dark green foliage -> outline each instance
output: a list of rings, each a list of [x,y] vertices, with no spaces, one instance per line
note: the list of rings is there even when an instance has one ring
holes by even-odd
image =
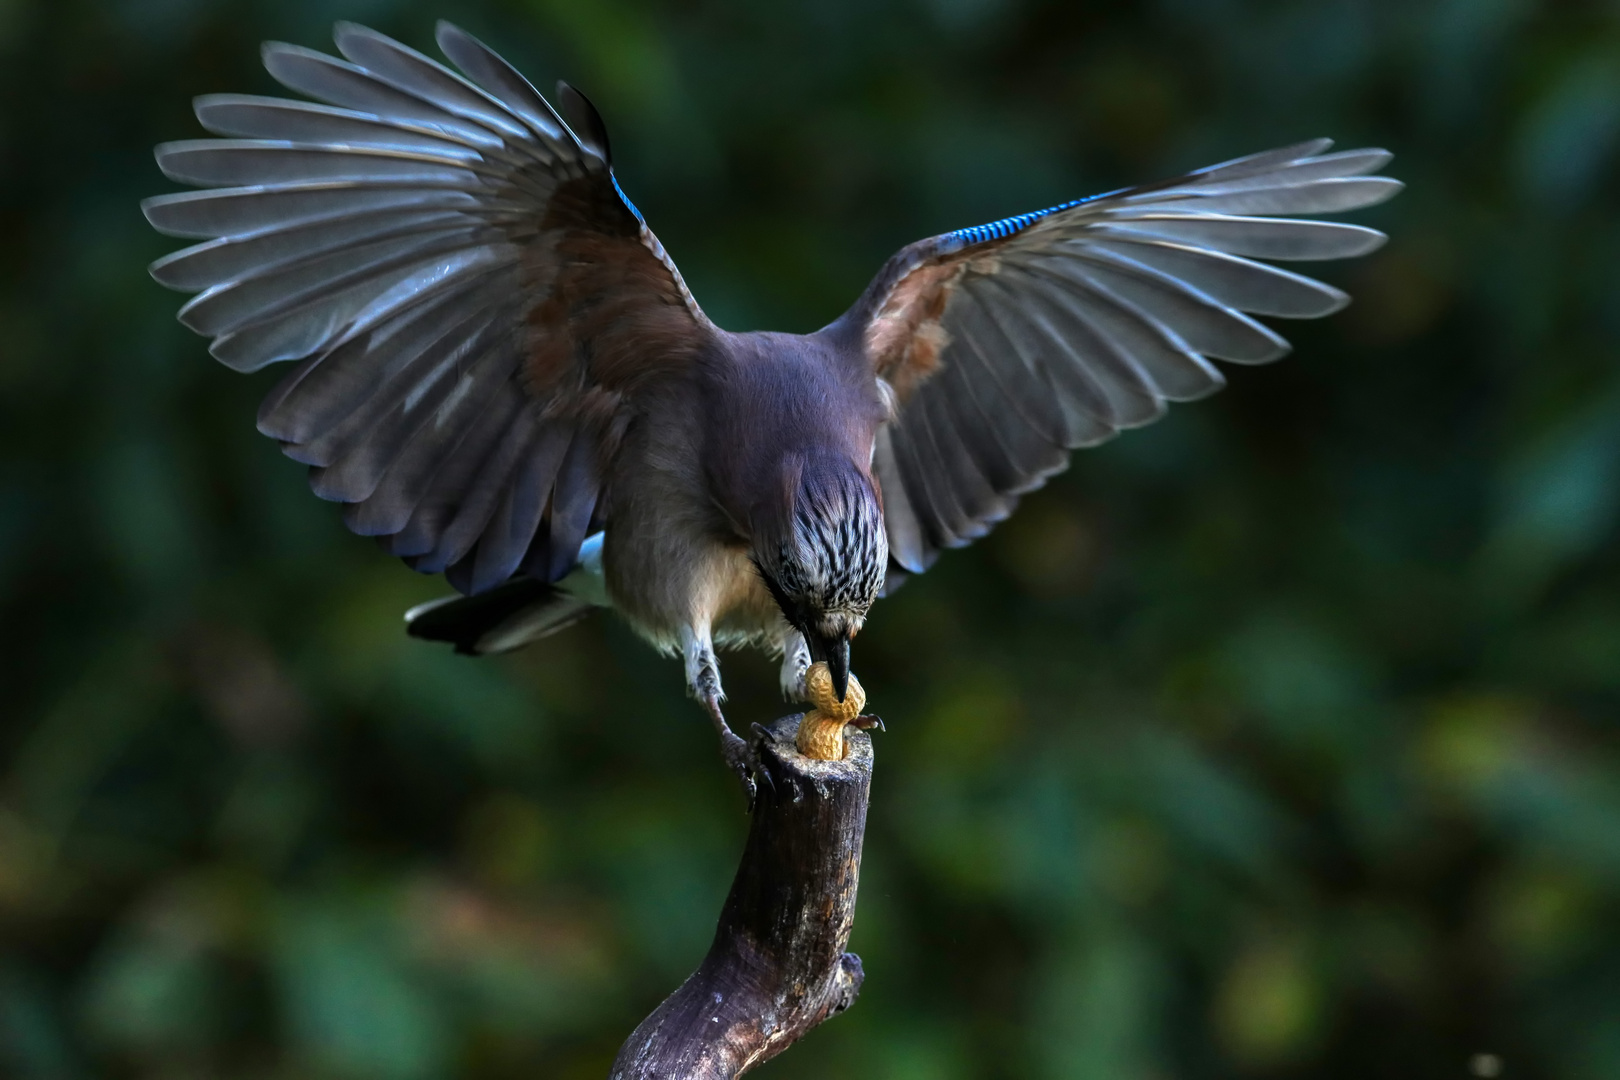
[[[255,60],[263,37],[323,47],[333,18],[364,20],[427,50],[435,16],[463,22],[547,86],[560,75],[584,88],[608,117],[621,177],[718,323],[809,330],[842,310],[889,251],[915,238],[1314,135],[1392,148],[1407,194],[1358,218],[1395,237],[1379,256],[1325,272],[1358,298],[1342,316],[1288,329],[1297,355],[1267,370],[1234,370],[1224,395],[1087,454],[996,534],[880,604],[854,665],[884,718],[856,941],[869,975],[861,1002],[761,1073],[782,1078],[1464,1078],[1476,1053],[1500,1054],[1512,1079],[1620,1077],[1620,204],[1620,19],[1610,4],[1521,0],[800,0],[796,2],[8,0],[0,8],[0,555],[0,1074],[24,1079],[602,1077],[619,1041],[703,953],[746,823],[701,712],[681,698],[681,673],[603,618],[505,661],[471,661],[404,637],[400,613],[441,590],[349,534],[251,421],[274,372],[244,379],[211,362],[142,266],[175,245],[147,229],[136,200],[164,190],[150,145],[196,134],[188,99],[204,91],[273,91]],[[777,715],[771,666],[740,656],[725,669],[737,720]]]

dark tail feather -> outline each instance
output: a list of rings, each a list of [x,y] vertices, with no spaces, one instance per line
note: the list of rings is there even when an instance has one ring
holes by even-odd
[[[593,605],[536,578],[519,578],[492,590],[472,596],[451,596],[419,605],[406,613],[407,633],[413,637],[453,643],[458,653],[480,655],[509,651],[564,628],[585,617]]]

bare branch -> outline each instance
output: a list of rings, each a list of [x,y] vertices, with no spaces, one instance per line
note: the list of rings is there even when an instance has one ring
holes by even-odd
[[[764,773],[744,853],[709,952],[694,974],[638,1026],[619,1052],[611,1080],[730,1080],[783,1051],[821,1022],[853,1004],[864,977],[858,956],[844,952],[852,926],[872,766],[872,741],[863,731],[849,730],[847,757],[832,762],[807,758],[794,747],[799,715],[757,728],[755,745]]]

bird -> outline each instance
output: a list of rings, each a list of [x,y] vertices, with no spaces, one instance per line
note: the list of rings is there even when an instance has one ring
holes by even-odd
[[[150,265],[156,282],[193,295],[178,313],[221,363],[239,372],[291,364],[257,411],[257,428],[308,469],[314,494],[342,504],[343,522],[419,572],[443,575],[456,592],[407,613],[407,632],[477,655],[513,650],[609,606],[659,651],[682,658],[687,687],[715,726],[724,759],[753,793],[754,752],[727,724],[717,647],[754,646],[781,657],[782,692],[803,701],[810,665],[824,663],[837,701],[849,692],[850,644],[876,602],[950,550],[979,539],[1083,449],[1219,390],[1226,379],[1213,361],[1259,365],[1283,357],[1290,345],[1258,317],[1326,317],[1349,302],[1343,291],[1270,262],[1361,257],[1387,238],[1367,226],[1302,217],[1371,207],[1400,191],[1383,149],[1334,150],[1321,138],[916,241],[890,257],[848,310],[814,333],[729,332],[712,323],[615,175],[605,121],[581,91],[558,81],[554,106],[490,47],[447,21],[434,34],[448,66],[369,28],[343,21],[334,28],[338,56],[274,41],[261,49],[270,76],[306,100],[224,93],[195,98],[195,117],[213,137],[160,144],[154,155],[167,178],[195,189],[145,199],[142,212],[158,232],[198,242]]]

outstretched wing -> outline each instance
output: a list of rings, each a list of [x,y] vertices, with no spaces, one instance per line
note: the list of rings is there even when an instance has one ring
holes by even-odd
[[[891,555],[904,571],[921,572],[946,548],[969,544],[1010,513],[1020,496],[1066,466],[1069,452],[1159,418],[1169,402],[1194,400],[1219,390],[1225,380],[1209,359],[1255,364],[1279,359],[1288,343],[1249,314],[1304,318],[1328,315],[1349,301],[1342,291],[1255,260],[1326,260],[1364,254],[1380,246],[1385,236],[1365,227],[1277,216],[1342,211],[1379,203],[1401,189],[1397,180],[1369,175],[1390,160],[1387,151],[1368,149],[1326,154],[1331,142],[1320,140],[1229,161],[1167,182],[1120,191],[926,239],[894,255],[845,318],[861,327],[872,371],[896,390],[897,416],[879,435],[873,466],[883,491]]]
[[[159,260],[150,270],[159,283],[198,294],[180,310],[181,322],[212,339],[212,355],[241,372],[283,361],[299,362],[261,405],[259,428],[310,469],[315,493],[346,504],[345,522],[424,572],[445,572],[462,591],[480,593],[519,573],[550,581],[566,574],[591,526],[601,527],[603,476],[628,418],[630,398],[644,381],[687,364],[712,331],[663,250],[613,179],[603,122],[582,95],[559,83],[564,119],[504,60],[455,26],[439,23],[437,42],[464,76],[367,28],[340,22],[334,36],[344,60],[281,43],[264,46],[264,65],[280,83],[325,104],[241,95],[209,95],[195,102],[201,125],[224,138],[164,144],[157,160],[168,177],[209,190],[157,197],[142,204],[150,223],[167,234],[208,240]]]

